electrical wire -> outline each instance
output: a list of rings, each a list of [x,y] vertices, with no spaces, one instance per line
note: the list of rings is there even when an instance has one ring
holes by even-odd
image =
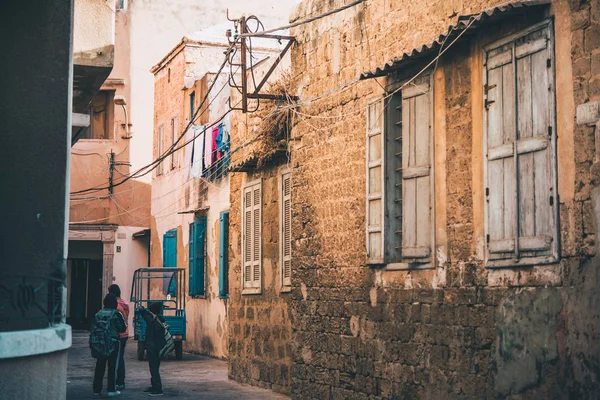
[[[170,155],[182,147],[176,148],[175,147],[187,132],[189,128],[193,125],[196,120],[208,110],[208,107],[203,110],[199,115],[199,113],[210,94],[212,89],[218,80],[216,78],[209,88],[201,103],[196,109],[193,115],[184,130],[175,142],[160,156],[148,165],[142,167],[120,181],[112,185],[113,188],[120,185],[133,178],[138,178],[148,174],[152,171]],[[219,68],[216,74],[218,77],[229,60],[229,55],[237,42],[236,38],[228,48],[225,53],[225,59]],[[95,187],[77,191],[71,193],[71,195],[105,190],[110,188],[111,186],[107,186],[103,187]],[[216,95],[212,100],[216,99]]]
[[[338,8],[329,11],[324,13],[317,16],[307,18],[287,25],[258,32],[250,33],[242,33],[241,36],[244,37],[254,36],[257,37],[265,34],[272,33],[277,31],[286,30],[297,26],[315,21],[336,13],[340,12],[354,6],[362,3],[367,0],[356,0],[353,2]]]

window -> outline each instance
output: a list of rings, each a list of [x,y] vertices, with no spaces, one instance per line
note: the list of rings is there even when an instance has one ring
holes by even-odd
[[[108,91],[104,90],[97,93],[92,100],[88,108],[88,112],[90,116],[90,126],[84,129],[79,137],[82,139],[98,139],[105,140],[114,138],[113,137],[114,126],[113,128],[114,120],[113,114],[114,108],[113,102],[114,96],[114,91]]]
[[[178,137],[177,132],[178,134],[178,120],[177,118],[173,118],[172,120],[171,118],[171,145],[173,145]],[[175,169],[178,165],[176,155],[177,152],[173,151],[170,156],[171,160],[171,170]]]
[[[486,167],[485,171],[487,266],[498,267],[550,263],[558,261],[558,216],[556,146],[554,90],[554,72],[552,22],[547,21],[485,47],[485,79],[484,83]]]
[[[167,232],[163,235],[163,267],[168,268],[177,268],[177,231],[178,230],[174,229]],[[176,288],[176,274],[172,274],[171,280],[165,279],[163,283],[163,292],[172,296],[175,296],[177,291]]]
[[[291,287],[291,174],[285,169],[281,175],[280,200],[280,249],[281,281],[282,288],[287,288]]]
[[[367,109],[367,257],[368,264],[394,264],[399,268],[415,268],[431,266],[433,262],[434,230],[434,178],[432,167],[433,161],[433,126],[431,77],[426,75],[417,79],[400,92],[387,99],[378,99],[369,103]]]
[[[262,265],[261,249],[262,241],[261,211],[262,206],[261,201],[261,182],[257,181],[248,184],[243,188],[242,209],[242,224],[243,228],[242,237],[242,250],[243,266],[242,270],[243,294],[257,294],[261,293],[262,287],[262,273],[261,269]]]
[[[157,158],[161,156],[164,152],[164,128],[162,125],[158,127],[157,142]],[[162,175],[163,173],[163,164],[164,163],[160,162],[157,167],[157,175]]]
[[[189,295],[193,297],[198,297],[205,296],[205,290],[206,286],[205,281],[205,260],[206,238],[206,216],[202,216],[194,218],[194,222],[189,225]]]
[[[228,298],[228,248],[229,240],[228,242],[229,226],[229,211],[223,211],[220,215],[220,236],[219,259],[219,298]]]
[[[195,92],[191,92],[189,96],[190,104],[190,122],[192,122],[195,111]]]

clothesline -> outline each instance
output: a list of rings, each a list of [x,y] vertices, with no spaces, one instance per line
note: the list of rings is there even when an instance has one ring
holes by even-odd
[[[227,118],[222,122],[214,127],[209,131],[203,132],[198,135],[194,132],[204,131],[204,126],[196,126],[190,129],[190,133],[194,139],[191,152],[190,162],[191,166],[190,171],[191,175],[197,178],[205,176],[212,170],[211,166],[216,165],[224,172],[229,164],[230,137],[229,118]],[[225,159],[216,163],[223,158]],[[214,175],[220,176],[219,173]]]

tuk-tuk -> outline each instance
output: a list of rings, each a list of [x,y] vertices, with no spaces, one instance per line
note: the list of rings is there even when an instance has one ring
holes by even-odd
[[[138,341],[137,352],[137,360],[143,360],[146,348],[145,343],[145,335],[146,323],[137,309],[141,306],[147,308],[152,302],[159,302],[163,304],[163,315],[171,333],[175,346],[175,355],[177,360],[182,360],[182,343],[186,338],[186,317],[185,268],[178,268],[157,267],[159,268],[140,268],[134,272],[130,302],[134,305],[135,312],[133,320],[134,326],[134,339]]]

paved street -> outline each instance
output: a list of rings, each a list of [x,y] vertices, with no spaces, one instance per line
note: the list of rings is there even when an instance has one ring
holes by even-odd
[[[164,387],[164,398],[191,399],[265,399],[287,399],[287,397],[270,391],[243,385],[227,379],[227,362],[184,353],[183,360],[177,362],[174,358],[161,362],[161,375]],[[91,356],[87,345],[88,337],[88,332],[73,332],[73,345],[68,354],[68,375],[67,398],[73,400],[97,398],[92,396],[92,384],[95,361]],[[149,386],[150,380],[147,361],[137,361],[135,354],[136,342],[130,339],[126,348],[125,360],[126,364],[126,387],[119,398],[124,399],[146,399],[150,398],[141,391]],[[107,398],[105,377],[102,398]]]

